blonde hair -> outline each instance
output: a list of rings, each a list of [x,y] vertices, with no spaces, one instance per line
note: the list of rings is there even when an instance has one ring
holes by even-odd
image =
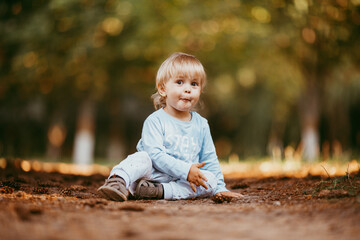
[[[206,82],[206,74],[204,69],[201,63],[195,56],[184,53],[178,52],[174,53],[163,62],[160,67],[157,73],[156,80],[156,87],[157,91],[152,96],[153,101],[155,109],[162,108],[166,106],[166,97],[160,96],[158,89],[160,88],[164,88],[166,82],[173,78],[181,76],[182,77],[194,79],[198,79],[200,83],[201,89],[202,91],[205,86]]]

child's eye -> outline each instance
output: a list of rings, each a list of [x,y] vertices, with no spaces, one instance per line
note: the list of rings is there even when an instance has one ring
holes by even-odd
[[[192,84],[190,85],[195,86],[199,86],[198,82],[192,82]]]
[[[180,85],[184,82],[181,80],[177,80],[176,83]]]

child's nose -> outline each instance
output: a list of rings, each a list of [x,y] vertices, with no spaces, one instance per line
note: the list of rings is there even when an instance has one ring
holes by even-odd
[[[190,93],[191,92],[191,88],[187,83],[184,87],[184,91],[187,93]]]

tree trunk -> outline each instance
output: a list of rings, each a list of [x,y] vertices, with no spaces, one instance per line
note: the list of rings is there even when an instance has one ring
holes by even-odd
[[[58,161],[61,157],[61,149],[64,142],[66,138],[67,131],[64,123],[63,122],[61,118],[54,118],[52,121],[47,133],[48,139],[47,150],[46,154],[48,159],[50,159],[53,161]]]
[[[122,160],[124,159],[125,153],[125,148],[120,136],[118,135],[114,135],[110,137],[109,141],[109,145],[107,151],[107,157],[111,163],[118,163]]]
[[[300,100],[299,108],[301,124],[301,140],[303,148],[303,159],[307,161],[313,161],[317,159],[319,155],[319,133],[318,129],[319,117],[319,95],[318,88],[316,84],[316,78],[313,76],[308,76],[308,77],[302,98]]]
[[[110,109],[110,114],[111,120],[110,118],[109,135],[109,142],[107,150],[107,157],[111,163],[117,163],[124,159],[125,155],[125,148],[123,138],[123,119],[121,115],[121,106],[119,100],[115,100],[111,102]]]
[[[303,126],[302,132],[303,154],[303,156],[304,160],[309,161],[313,161],[317,159],[319,155],[319,136],[317,127],[313,125],[308,125],[304,127]]]
[[[329,125],[330,126],[328,130],[330,137],[332,157],[335,158],[339,158],[343,154],[343,150],[347,148],[349,143],[350,135],[350,128],[351,126],[349,116],[349,112],[348,103],[342,102],[336,102],[332,104],[331,108],[328,113]]]
[[[95,144],[94,130],[95,126],[94,122],[95,108],[93,100],[86,99],[80,107],[77,123],[77,128],[75,136],[74,145],[74,150],[73,159],[75,164],[89,165],[93,163],[94,146]]]
[[[284,128],[285,124],[280,122],[275,123],[273,122],[271,129],[267,147],[268,154],[272,157],[273,160],[278,160],[278,161],[282,159],[282,155],[283,151],[284,148],[282,139],[283,139]]]

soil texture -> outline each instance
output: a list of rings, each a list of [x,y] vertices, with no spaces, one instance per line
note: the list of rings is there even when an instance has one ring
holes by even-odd
[[[107,240],[112,239],[217,239],[317,239],[321,240],[342,239],[360,239],[360,196],[356,189],[353,191],[344,187],[332,188],[334,181],[318,176],[308,176],[304,178],[281,177],[255,178],[225,178],[228,189],[243,194],[244,198],[236,200],[220,198],[194,199],[177,201],[155,200],[130,200],[126,202],[117,202],[105,200],[98,195],[96,190],[104,183],[104,176],[100,175],[83,176],[41,172],[24,172],[18,169],[0,169],[0,233],[3,240],[14,239],[18,240],[27,239],[82,239],[86,240],[99,239]],[[353,178],[351,185],[359,184],[359,178]],[[340,180],[336,184],[341,185]]]

